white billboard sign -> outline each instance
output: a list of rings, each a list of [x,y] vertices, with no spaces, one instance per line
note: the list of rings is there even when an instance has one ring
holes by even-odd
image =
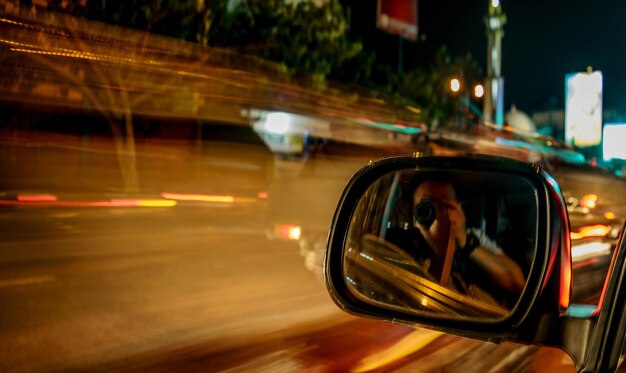
[[[626,123],[607,123],[604,128],[603,155],[604,160],[608,161],[612,159],[617,159],[626,160]]]
[[[603,77],[600,71],[570,74],[566,75],[566,99],[565,122],[565,138],[566,142],[579,147],[584,147],[595,146],[601,143],[602,139],[602,107]]]

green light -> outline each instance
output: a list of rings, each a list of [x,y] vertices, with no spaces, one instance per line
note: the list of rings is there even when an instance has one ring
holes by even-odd
[[[401,133],[410,134],[416,134],[422,132],[422,129],[413,127],[409,127],[401,126],[394,124],[376,122],[361,120],[356,119],[355,122],[359,124],[367,125],[368,126],[382,129]]]

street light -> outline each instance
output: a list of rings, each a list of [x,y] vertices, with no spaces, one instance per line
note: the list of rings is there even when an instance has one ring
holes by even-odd
[[[455,93],[459,92],[461,87],[461,83],[459,79],[457,78],[452,78],[450,82],[450,87],[451,91]]]
[[[482,84],[478,84],[474,86],[474,96],[477,98],[482,98],[484,95],[484,88]]]

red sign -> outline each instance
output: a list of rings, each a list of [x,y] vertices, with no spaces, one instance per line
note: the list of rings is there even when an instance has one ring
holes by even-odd
[[[377,26],[384,31],[395,34],[408,39],[417,40],[418,29],[417,14],[418,16],[417,4],[417,0],[378,0]]]

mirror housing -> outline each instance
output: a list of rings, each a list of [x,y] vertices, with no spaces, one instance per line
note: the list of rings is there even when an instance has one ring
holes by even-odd
[[[538,166],[498,157],[482,156],[452,157],[421,157],[417,155],[390,158],[371,163],[353,176],[344,191],[335,214],[330,232],[324,270],[328,291],[338,306],[349,313],[413,326],[426,328],[477,339],[492,341],[510,340],[527,343],[539,343],[561,345],[551,330],[558,328],[556,320],[565,315],[571,295],[571,262],[569,247],[569,225],[565,201],[556,182]],[[371,186],[384,176],[396,172],[410,170],[421,172],[465,172],[488,173],[505,179],[511,176],[523,179],[531,186],[536,196],[537,212],[536,255],[527,276],[526,283],[517,303],[508,315],[500,318],[454,317],[433,313],[407,312],[403,309],[390,307],[366,300],[350,288],[345,271],[346,250],[349,239],[348,234],[360,200]]]

